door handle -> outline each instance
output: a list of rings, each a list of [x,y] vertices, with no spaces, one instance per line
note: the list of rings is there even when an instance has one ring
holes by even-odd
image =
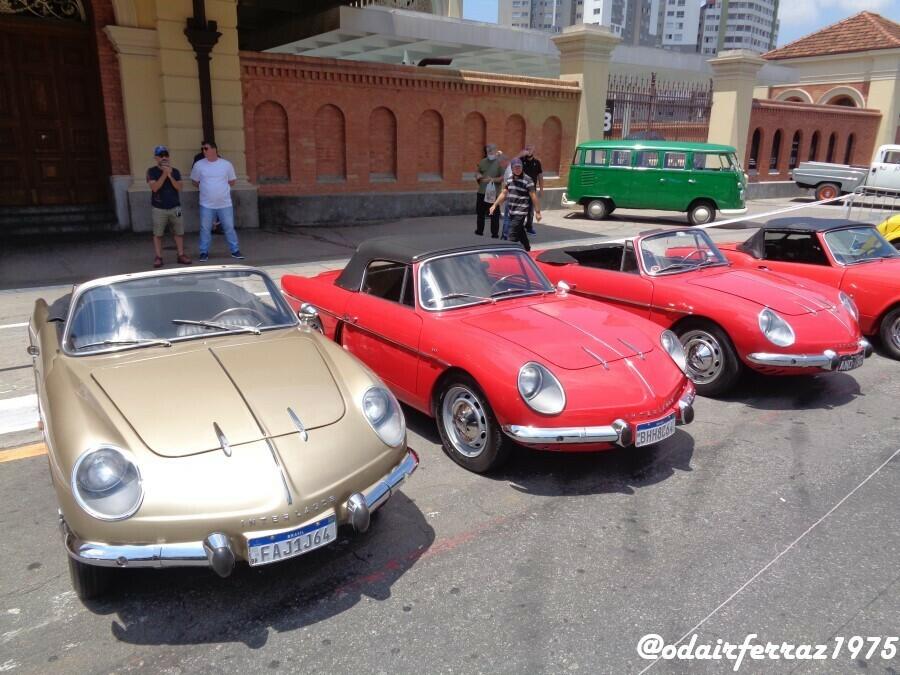
[[[686,181],[690,184],[695,184],[696,182],[696,180],[691,178]]]
[[[758,265],[757,268],[761,270],[769,270],[769,268],[767,266],[763,265]]]
[[[346,315],[345,313],[344,318],[345,323],[356,324],[358,323],[358,317],[354,316]]]
[[[664,178],[660,178],[659,181],[660,183],[664,183],[668,181]]]

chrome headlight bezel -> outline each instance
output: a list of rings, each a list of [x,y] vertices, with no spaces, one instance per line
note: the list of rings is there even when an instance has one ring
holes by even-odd
[[[73,496],[80,508],[93,518],[111,522],[124,520],[135,514],[142,504],[144,496],[144,486],[139,466],[130,452],[112,444],[101,444],[90,448],[80,455],[73,466],[70,483]],[[87,483],[88,478],[87,473],[92,467],[90,462],[98,462],[103,455],[108,455],[122,464],[118,480],[105,488],[92,489]],[[120,502],[119,508],[102,510],[101,505],[110,506],[115,498]]]
[[[686,372],[687,365],[686,356],[683,345],[677,335],[672,330],[664,330],[660,335],[660,344],[672,359],[682,372]]]
[[[847,294],[843,291],[839,291],[839,298],[842,305],[853,318],[855,321],[859,322],[859,310],[854,300]]]
[[[758,313],[758,322],[759,328],[766,339],[773,344],[780,347],[789,347],[793,345],[796,339],[793,329],[790,324],[771,309],[766,307]]]
[[[398,401],[391,391],[384,386],[376,385],[366,390],[360,400],[360,406],[363,416],[381,441],[390,447],[400,447],[406,442],[406,430],[405,417]],[[383,411],[376,415],[379,403],[383,404]]]
[[[521,366],[517,378],[517,389],[524,402],[534,411],[547,415],[558,415],[565,409],[566,401],[565,391],[557,377],[546,367],[536,362],[530,361]]]

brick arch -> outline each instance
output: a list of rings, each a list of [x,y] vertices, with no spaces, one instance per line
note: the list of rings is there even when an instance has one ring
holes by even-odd
[[[315,116],[316,179],[323,182],[342,181],[346,179],[346,127],[344,113],[336,106],[329,103],[319,108]]]
[[[808,161],[817,161],[819,155],[821,134],[818,129],[812,133],[808,155]]]
[[[254,142],[255,172],[257,183],[277,183],[290,181],[290,167],[288,119],[284,107],[275,101],[264,101],[257,106],[254,112]]]
[[[562,148],[562,124],[558,117],[552,116],[546,119],[542,126],[542,134],[541,145],[537,153],[542,163],[542,167],[544,175],[558,175],[560,171],[561,156]]]
[[[747,163],[747,171],[751,174],[759,174],[760,156],[763,137],[763,132],[761,127],[757,127],[752,133]]]
[[[837,148],[838,140],[838,135],[836,131],[835,131],[830,134],[826,151],[825,162],[829,163],[833,163],[835,160],[835,156]]]
[[[526,124],[524,118],[518,114],[512,114],[506,120],[504,127],[504,137],[502,149],[507,155],[513,157],[518,155],[524,147],[526,140]]]
[[[418,141],[418,159],[417,170],[419,180],[441,180],[443,176],[444,134],[444,122],[442,116],[436,110],[430,109],[423,112],[419,117],[416,130],[416,137]]]
[[[791,143],[789,150],[789,158],[788,169],[791,170],[797,167],[797,166],[801,160],[801,150],[803,142],[803,132],[797,128],[792,136]]]
[[[779,167],[781,160],[784,134],[783,129],[779,128],[774,131],[770,147],[770,151],[768,159],[768,173],[778,173]]]
[[[823,94],[820,98],[818,102],[823,104],[842,105],[850,107],[864,108],[865,104],[864,97],[858,89],[850,86],[839,86],[831,89]]]
[[[810,103],[814,102],[812,97],[806,90],[798,88],[790,89],[780,92],[775,98],[775,100],[782,101],[788,101]]]
[[[385,107],[379,107],[372,110],[369,119],[369,174],[370,180],[391,180],[397,178],[397,118],[391,110]]]
[[[465,117],[464,124],[464,132],[463,165],[466,173],[470,172],[474,173],[478,163],[485,155],[484,150],[486,143],[486,121],[483,115],[477,112],[471,112]]]

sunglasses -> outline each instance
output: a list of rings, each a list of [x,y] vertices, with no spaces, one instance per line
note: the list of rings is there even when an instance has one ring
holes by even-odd
[[[168,158],[169,157],[169,153],[165,152],[167,153],[162,153],[157,156],[164,158]]]
[[[212,149],[211,146],[201,146],[201,150],[204,151],[206,151]]]

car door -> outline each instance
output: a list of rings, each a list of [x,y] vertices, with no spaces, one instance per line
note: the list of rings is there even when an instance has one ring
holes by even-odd
[[[412,272],[410,265],[389,261],[372,261],[367,267],[360,290],[348,301],[341,336],[341,344],[382,378],[400,399],[408,402],[415,398],[421,328],[421,319],[415,311]]]
[[[768,269],[779,273],[790,274],[814,280],[835,287],[840,287],[843,268],[835,266],[826,254],[817,232],[790,230],[766,230],[765,235],[765,259],[757,261],[757,267],[764,270]]]
[[[623,249],[623,253],[617,265],[612,268],[605,268],[583,265],[570,265],[565,268],[566,281],[574,284],[574,294],[611,303],[642,318],[649,318],[654,284],[639,273],[632,241],[626,241]]]
[[[880,151],[876,161],[872,164],[866,185],[873,187],[886,188],[896,190],[900,190],[900,147],[896,146],[889,146]]]
[[[662,153],[662,162],[657,187],[657,191],[660,207],[669,210],[685,211],[692,200],[693,186],[694,181],[686,167],[687,157],[686,152],[667,151]]]

